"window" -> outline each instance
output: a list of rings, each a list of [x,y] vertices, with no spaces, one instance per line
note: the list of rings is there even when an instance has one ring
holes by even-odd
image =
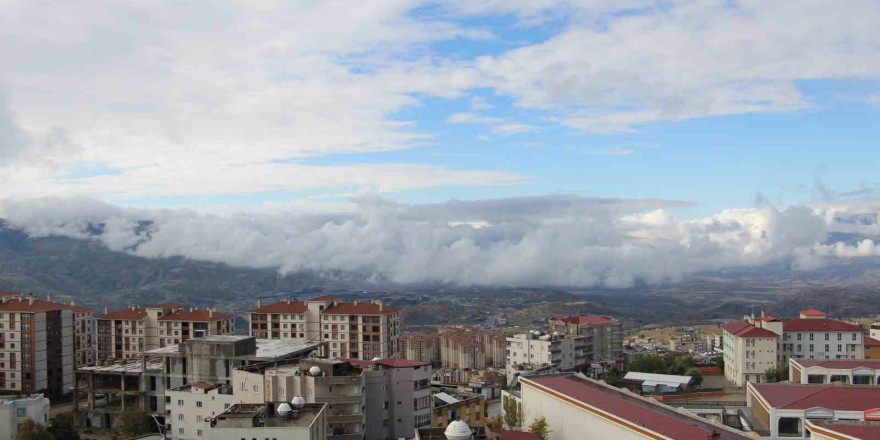
[[[829,339],[829,333],[825,333],[825,340],[828,341]]]
[[[811,344],[809,346],[809,351],[812,352],[814,351],[814,346],[815,345]]]
[[[857,335],[858,334],[854,333],[852,335],[852,340],[855,341],[857,340]]]
[[[196,403],[196,407],[198,408],[202,408],[203,406],[202,402],[201,401],[197,401]]]
[[[184,414],[182,413],[180,414],[178,414],[178,420],[184,420]]]
[[[809,336],[809,340],[812,341],[814,340],[814,333],[810,333]]]
[[[258,385],[253,385],[253,391],[254,393],[258,393],[259,391],[259,389]]]
[[[799,333],[797,335],[797,340],[800,341],[802,340],[802,335],[803,334]]]
[[[22,417],[26,416],[26,408],[16,408],[16,412],[18,417]]]
[[[179,434],[182,434],[180,435],[184,434],[184,428],[179,428],[179,431],[178,429]]]
[[[178,400],[177,403],[178,406],[183,406],[184,403],[183,400]]]
[[[842,340],[842,333],[837,333],[837,340],[840,341]]]
[[[202,416],[203,415],[197,415],[196,420],[196,422],[200,422],[199,423],[203,421]]]
[[[203,431],[201,430],[197,430],[197,436],[201,436],[199,437],[203,436]]]

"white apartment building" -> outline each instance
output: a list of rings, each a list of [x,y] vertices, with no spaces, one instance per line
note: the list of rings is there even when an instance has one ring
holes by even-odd
[[[23,423],[28,419],[32,419],[37,423],[44,426],[48,425],[48,421],[50,406],[50,400],[41,394],[26,396],[0,396],[0,438],[5,439],[14,439],[18,432],[18,426]]]
[[[767,329],[755,326],[745,321],[735,321],[722,326],[724,369],[725,377],[739,386],[743,386],[748,382],[762,382],[766,371],[776,366],[777,362],[777,346],[779,335]]]
[[[173,440],[206,440],[212,418],[224,412],[237,402],[231,391],[231,387],[213,383],[197,382],[179,387],[165,390],[168,433]]]
[[[780,361],[785,362],[790,358],[801,359],[863,359],[865,355],[864,348],[864,331],[860,326],[827,318],[827,314],[814,309],[799,311],[799,318],[784,320],[782,324],[784,334],[781,343],[781,356]]]
[[[560,334],[556,332],[551,334],[534,331],[529,333],[515,335],[507,338],[507,365],[516,365],[549,366],[553,367],[558,371],[571,371],[583,367],[587,362],[587,338],[583,336],[573,336]]]
[[[327,356],[332,357],[339,357],[369,360],[377,357],[381,358],[396,357],[399,353],[399,309],[384,306],[381,301],[345,303],[333,296],[326,295],[303,301],[284,300],[264,306],[261,301],[257,301],[257,307],[248,312],[250,335],[260,338],[273,339],[296,338],[327,342]]]

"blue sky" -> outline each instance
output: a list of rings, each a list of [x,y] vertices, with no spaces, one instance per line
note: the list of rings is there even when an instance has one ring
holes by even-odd
[[[0,183],[20,197],[87,196],[131,206],[233,206],[247,208],[273,204],[343,210],[352,196],[371,194],[410,204],[561,194],[597,197],[665,199],[692,202],[692,208],[674,208],[684,218],[704,217],[729,208],[753,207],[759,198],[780,206],[848,197],[847,192],[870,197],[878,184],[880,92],[877,3],[850,1],[825,18],[828,2],[678,1],[629,0],[616,2],[395,2],[358,3],[260,9],[232,1],[216,11],[177,5],[123,6],[92,2],[72,20],[65,4],[42,11],[24,1],[6,5],[0,48],[11,66],[0,80]],[[108,32],[118,39],[94,38]]]

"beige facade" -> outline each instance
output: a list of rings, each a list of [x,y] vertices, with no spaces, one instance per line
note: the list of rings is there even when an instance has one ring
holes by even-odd
[[[558,371],[568,371],[579,370],[587,364],[587,355],[588,349],[587,336],[576,336],[552,334],[542,334],[534,333],[518,334],[507,338],[507,365],[520,369],[534,367],[548,366]]]
[[[435,365],[440,365],[441,361],[440,338],[439,334],[425,333],[414,333],[401,337],[400,342],[401,355],[405,359],[424,362],[428,362]]]
[[[277,405],[258,404],[254,405],[244,404],[236,404],[224,412],[213,418],[207,426],[206,436],[213,440],[265,439],[304,440],[324,440],[329,438],[326,426],[326,415],[327,405],[323,404],[306,404],[301,407],[297,407],[288,412],[279,412]]]
[[[570,316],[559,318],[549,318],[550,331],[573,336],[585,336],[587,343],[587,358],[588,362],[623,360],[623,340],[624,340],[622,324],[619,320],[606,316],[579,315],[581,316]]]
[[[218,384],[202,383],[194,383],[180,387],[171,389],[165,391],[168,414],[166,418],[166,426],[172,440],[200,440],[208,438],[211,419],[229,409],[233,404],[237,403],[231,392],[231,387]]]
[[[256,337],[270,339],[300,338],[315,341],[327,342],[327,356],[367,360],[375,358],[395,357],[399,355],[399,312],[396,308],[384,306],[381,301],[369,302],[342,302],[337,298],[330,296],[324,296],[302,301],[283,300],[264,306],[259,300],[256,308],[248,312],[250,334]]]

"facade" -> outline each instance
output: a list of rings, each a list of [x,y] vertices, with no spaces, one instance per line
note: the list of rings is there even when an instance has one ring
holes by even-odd
[[[767,370],[777,366],[777,347],[779,335],[770,330],[753,325],[745,321],[735,321],[722,326],[724,369],[725,377],[732,382],[741,387],[748,382],[760,382],[764,380],[764,375]]]
[[[442,326],[439,334],[440,356],[441,367],[472,370],[480,370],[491,367],[498,368],[505,366],[506,356],[506,338],[503,332],[484,329],[472,326]]]
[[[220,335],[234,333],[234,317],[228,314],[220,313],[213,309],[204,310],[188,309],[177,303],[164,303],[145,307],[130,306],[126,309],[108,313],[96,318],[97,340],[97,360],[102,362],[120,359],[138,358],[142,352],[161,348],[184,342],[193,337]]]
[[[396,308],[384,306],[381,301],[344,303],[334,296],[322,296],[303,301],[283,300],[263,307],[261,300],[257,302],[257,307],[248,312],[250,335],[268,339],[296,338],[327,342],[327,354],[331,357],[343,357],[365,360],[399,356],[399,312]]]
[[[73,314],[75,327],[74,332],[75,339],[74,346],[74,367],[77,368],[84,366],[93,364],[96,358],[95,335],[95,323],[92,314],[92,309],[84,307],[77,306],[75,302],[71,300],[70,307]]]
[[[199,440],[207,438],[212,418],[229,409],[233,404],[238,403],[233,395],[231,386],[212,383],[197,382],[179,387],[165,390],[168,416],[166,420],[167,431],[172,440]]]
[[[0,392],[12,394],[31,394],[39,391],[51,396],[65,394],[74,387],[74,352],[75,340],[74,313],[69,305],[40,300],[30,296],[0,296]]]
[[[781,361],[786,362],[789,358],[802,359],[864,359],[864,331],[860,326],[830,319],[821,311],[811,309],[801,311],[798,318],[783,321],[783,339],[781,343]]]
[[[876,339],[872,337],[864,337],[864,349],[865,353],[864,358],[867,359],[880,359],[880,340]]]
[[[236,404],[212,419],[206,430],[207,437],[214,440],[267,439],[302,440],[323,440],[327,438],[326,433],[325,404],[306,404],[293,408],[284,403],[289,410],[279,410],[280,403],[276,405],[270,404]]]
[[[625,383],[633,385],[642,393],[673,393],[685,391],[692,384],[693,380],[692,376],[687,376],[633,372],[631,371],[626,373],[623,380]]]
[[[553,334],[533,332],[524,334],[519,334],[507,338],[507,365],[517,365],[550,366],[559,371],[568,371],[579,370],[587,364],[588,340],[587,336],[576,336],[562,335],[557,332]]]
[[[880,385],[880,360],[813,360],[789,359],[789,380],[794,383],[805,384],[825,384],[836,383],[860,385]]]
[[[880,420],[880,411],[877,407],[878,399],[878,388],[874,386],[862,386],[808,385],[783,383],[769,384],[756,384],[748,383],[746,397],[747,405],[751,411],[754,425],[769,432],[771,438],[783,437],[790,438],[807,438],[809,433],[805,426],[806,421],[831,420],[846,420],[853,421]]]
[[[49,420],[50,400],[41,394],[21,396],[0,396],[0,438],[5,439],[15,439],[18,432],[18,426],[23,423],[28,419],[32,419],[36,423],[44,426],[48,425]]]
[[[700,417],[686,413],[660,403],[576,374],[523,377],[518,378],[522,386],[521,399],[525,423],[530,424],[534,419],[545,417],[552,430],[552,439],[557,440],[581,440],[585,438],[596,438],[622,440],[651,438],[656,439],[715,439],[742,440],[751,438],[742,433]]]
[[[567,335],[587,337],[587,356],[588,362],[607,361],[613,361],[623,358],[623,330],[621,322],[608,316],[598,316],[582,315],[580,316],[569,316],[561,318],[551,318],[549,322],[551,332],[558,332]]]

